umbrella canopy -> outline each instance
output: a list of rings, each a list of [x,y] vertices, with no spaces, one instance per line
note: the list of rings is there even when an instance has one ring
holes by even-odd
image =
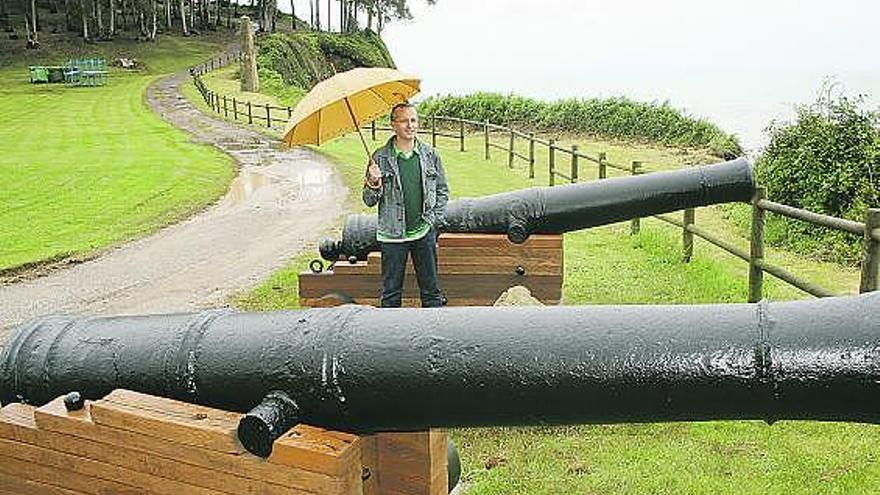
[[[316,85],[297,105],[285,130],[283,141],[289,146],[305,144],[321,144],[344,133],[356,130],[360,133],[360,126],[379,117],[387,112],[396,104],[404,102],[410,97],[419,91],[420,79],[389,68],[357,68],[336,75]]]

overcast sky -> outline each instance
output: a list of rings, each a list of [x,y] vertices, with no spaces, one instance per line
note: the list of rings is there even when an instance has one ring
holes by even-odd
[[[880,1],[856,0],[819,1],[769,0],[742,0],[731,2],[685,0],[658,2],[627,0],[602,1],[440,0],[433,8],[413,0],[414,21],[388,24],[383,36],[399,68],[423,77],[423,95],[488,90],[547,99],[574,96],[582,97],[624,95],[643,100],[665,100],[696,115],[708,117],[729,131],[737,133],[750,148],[763,144],[762,130],[771,119],[790,116],[793,104],[813,101],[825,78],[834,80],[849,94],[870,93],[872,106],[880,100]],[[308,18],[307,2],[296,0],[299,17]]]

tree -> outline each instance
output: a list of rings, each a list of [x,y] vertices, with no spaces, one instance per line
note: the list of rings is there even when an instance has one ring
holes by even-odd
[[[292,30],[296,30],[296,20],[295,5],[294,0],[290,0],[291,12],[291,28]]]
[[[83,37],[85,41],[90,41],[88,26],[88,15],[85,3],[85,0],[79,0],[79,7],[81,15],[81,19],[82,27]]]
[[[183,36],[189,36],[189,32],[187,23],[187,19],[185,5],[185,0],[178,0],[178,8],[181,21],[182,31]]]

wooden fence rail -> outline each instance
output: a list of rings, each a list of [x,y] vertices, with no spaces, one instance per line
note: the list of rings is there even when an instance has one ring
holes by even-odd
[[[752,201],[752,217],[748,252],[695,224],[695,213],[693,209],[683,210],[682,220],[666,215],[658,215],[654,218],[682,229],[682,261],[686,263],[692,259],[695,236],[749,263],[748,288],[748,302],[758,302],[763,296],[763,274],[767,273],[805,292],[818,297],[834,296],[833,292],[766,261],[764,246],[764,226],[767,212],[863,237],[863,247],[859,292],[878,291],[878,266],[880,262],[880,208],[871,208],[867,212],[863,223],[825,215],[767,200],[763,188],[759,187]],[[429,126],[418,130],[419,134],[429,136],[434,147],[438,137],[457,139],[462,153],[466,148],[466,126],[483,137],[484,159],[491,159],[491,148],[505,152],[508,168],[515,168],[518,159],[528,167],[529,178],[535,178],[536,146],[544,146],[547,150],[548,184],[553,187],[559,178],[571,183],[577,183],[582,176],[580,169],[581,160],[585,160],[597,166],[597,180],[607,179],[608,167],[634,176],[644,173],[643,163],[635,160],[628,165],[608,161],[606,152],[591,154],[580,151],[577,145],[566,147],[559,145],[554,138],[541,139],[532,132],[525,132],[503,125],[448,116],[431,115]],[[229,53],[189,69],[194,83],[210,110],[238,121],[239,117],[251,124],[261,120],[269,129],[275,124],[286,124],[291,117],[293,109],[265,104],[258,105],[217,94],[208,88],[201,79],[201,75],[241,59],[241,53]],[[389,126],[381,126],[374,121],[363,128],[369,131],[372,139],[377,141],[377,131],[392,131]],[[636,218],[630,221],[631,236],[640,233],[641,220]],[[528,153],[517,151],[517,139],[527,142]],[[559,159],[565,155],[568,159],[568,168],[559,168]],[[492,142],[492,135],[503,136],[504,143]]]

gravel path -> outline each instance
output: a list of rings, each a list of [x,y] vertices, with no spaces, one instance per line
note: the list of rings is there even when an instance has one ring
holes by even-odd
[[[0,287],[0,343],[4,342],[12,327],[27,319],[48,313],[89,314],[143,314],[184,311],[222,306],[231,294],[255,285],[307,246],[315,246],[324,231],[341,215],[340,205],[346,204],[347,189],[331,164],[322,156],[308,150],[278,151],[278,141],[245,128],[207,116],[190,104],[179,91],[189,76],[185,71],[157,81],[148,88],[147,99],[151,108],[173,125],[191,133],[195,141],[215,145],[235,158],[241,169],[225,197],[198,215],[163,229],[150,237],[135,241],[113,250],[94,260],[52,272],[42,277]]]

